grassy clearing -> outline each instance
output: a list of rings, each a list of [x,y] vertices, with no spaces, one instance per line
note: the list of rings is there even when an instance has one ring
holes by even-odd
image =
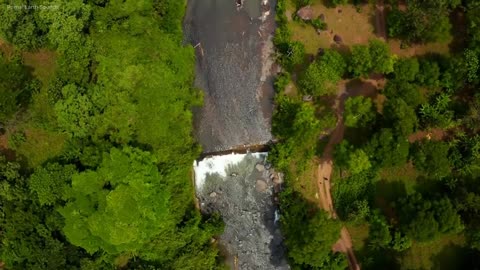
[[[17,142],[14,148],[19,155],[25,157],[30,167],[33,168],[38,166],[49,159],[59,155],[62,151],[64,147],[67,137],[65,134],[60,134],[55,132],[51,132],[40,129],[34,128],[29,128],[24,131],[25,136],[23,141]],[[9,139],[12,139],[11,135]]]
[[[299,95],[299,91],[295,83],[291,82],[286,86],[284,93],[286,96],[291,97],[297,97]]]
[[[319,48],[336,48],[342,51],[346,51],[351,46],[355,44],[366,44],[371,39],[377,38],[374,25],[375,17],[375,11],[371,4],[358,5],[358,8],[352,5],[341,6],[334,8],[330,8],[325,6],[322,1],[316,0],[312,6],[315,16],[324,15],[325,21],[328,25],[328,30],[318,34],[313,27],[303,22],[295,21],[292,19],[295,12],[295,6],[292,0],[287,4],[287,18],[290,20],[288,26],[293,35],[292,39],[301,42],[305,45],[306,53],[315,55]],[[424,44],[418,44],[405,48],[401,48],[401,41],[394,39],[388,39],[388,43],[393,54],[403,57],[408,57],[430,53],[449,54],[453,36],[445,42],[439,42]],[[333,40],[334,35],[338,35],[343,39],[343,44],[339,47]]]
[[[461,269],[456,267],[462,260],[462,248],[465,244],[465,237],[462,235],[448,235],[434,241],[426,243],[414,243],[410,249],[405,252],[402,258],[402,269]]]
[[[360,224],[347,224],[345,225],[347,228],[351,236],[354,249],[357,253],[363,250],[366,244],[367,239],[369,235],[369,224],[367,223],[364,223]]]
[[[329,48],[337,46],[333,40],[334,35],[338,35],[342,38],[344,46],[350,46],[354,44],[366,44],[369,39],[375,38],[374,25],[373,27],[372,20],[374,13],[370,5],[360,5],[358,9],[353,5],[341,6],[334,8],[328,8],[321,1],[317,0],[312,6],[315,16],[320,16],[322,13],[325,17],[325,21],[328,25],[328,30],[318,34],[313,27],[302,22],[293,21],[292,17],[295,11],[295,5],[290,0],[287,9],[287,16],[289,19],[289,28],[293,34],[293,40],[299,41],[303,43],[308,54],[316,54],[319,48]]]
[[[296,178],[291,179],[289,182],[294,190],[302,194],[304,199],[317,205],[318,201],[317,192],[318,192],[316,180],[316,170],[319,164],[314,160],[312,160],[307,163],[305,170],[297,175],[293,176]],[[296,168],[292,168],[289,170],[293,172],[297,171]],[[294,165],[291,166],[294,167]]]
[[[407,163],[404,165],[395,167],[387,168],[383,168],[380,172],[380,178],[385,181],[388,182],[400,181],[404,183],[406,187],[411,188],[416,184],[416,180],[421,174],[417,171],[412,163]]]
[[[53,76],[55,72],[56,66],[56,60],[57,56],[54,52],[43,49],[38,50],[40,51],[34,52],[26,52],[22,53],[22,57],[25,65],[31,67],[33,70],[32,74],[38,79],[45,85]]]
[[[45,85],[53,76],[55,72],[57,65],[56,63],[57,55],[55,52],[45,49],[39,49],[38,51],[30,52],[21,52],[21,56],[25,65],[32,68],[32,75],[39,79]],[[0,52],[4,54],[7,58],[11,58],[16,52],[15,47],[9,44],[2,40],[0,40]]]
[[[31,102],[27,111],[17,114],[16,120],[11,122],[8,127],[9,132],[1,138],[0,143],[2,148],[7,149],[14,149],[19,156],[24,156],[28,162],[29,166],[34,167],[55,156],[60,153],[67,138],[66,135],[52,131],[52,123],[55,123],[56,117],[53,106],[49,100],[47,87],[50,80],[54,77],[57,66],[56,62],[57,56],[55,52],[43,49],[32,52],[20,52],[24,65],[30,68],[31,74],[41,82],[42,86],[38,92],[32,93]],[[8,57],[11,57],[18,52],[12,45],[0,40],[0,51]],[[17,141],[12,144],[12,135],[19,131],[24,131],[24,139]]]
[[[389,40],[388,43],[391,49],[392,53],[393,53],[399,56],[406,57],[419,56],[424,55],[429,53],[446,54],[450,54],[450,44],[454,38],[450,38],[447,42],[439,42],[413,45],[409,47],[402,49],[401,46],[401,41],[397,40]]]

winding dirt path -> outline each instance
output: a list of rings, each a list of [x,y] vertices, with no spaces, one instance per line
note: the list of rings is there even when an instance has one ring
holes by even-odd
[[[382,38],[387,41],[386,22],[385,13],[384,0],[379,0],[375,7],[375,28],[377,36]]]
[[[343,140],[345,128],[343,119],[344,103],[346,99],[354,93],[350,92],[347,92],[347,85],[348,81],[342,81],[339,85],[339,89],[337,95],[335,107],[338,121],[337,125],[331,134],[329,141],[323,152],[317,171],[317,184],[319,196],[319,201],[320,207],[329,213],[334,218],[338,218],[334,208],[331,193],[331,185],[330,181],[333,168],[333,154],[335,146]],[[346,253],[348,260],[350,270],[360,270],[360,267],[354,253],[352,241],[346,226],[341,229],[340,239],[333,245],[332,250],[335,252],[339,252]],[[365,93],[357,93],[360,94],[367,94]]]

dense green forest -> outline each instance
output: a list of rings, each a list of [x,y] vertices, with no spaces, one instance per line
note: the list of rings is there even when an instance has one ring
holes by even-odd
[[[79,0],[60,0],[52,1],[32,0],[6,1],[0,1],[0,157],[0,258],[5,269],[204,269],[220,268],[217,251],[211,244],[212,236],[222,232],[221,222],[215,217],[202,217],[194,207],[191,165],[201,150],[192,137],[192,107],[202,103],[200,92],[193,88],[194,68],[194,50],[189,46],[184,46],[181,26],[186,1],[174,0],[139,1]]]
[[[363,269],[478,269],[480,265],[480,189],[480,113],[480,77],[479,62],[480,50],[479,1],[432,0],[414,1],[385,1],[387,38],[399,40],[403,49],[426,46],[432,43],[450,42],[449,53],[426,53],[415,55],[397,55],[391,51],[390,44],[381,39],[374,39],[362,44],[342,45],[323,48],[315,55],[307,55],[304,48],[317,37],[298,38],[311,27],[318,29],[311,21],[301,21],[294,12],[303,6],[314,5],[314,11],[332,8],[348,13],[351,5],[356,5],[357,12],[375,8],[376,1],[347,1],[279,0],[276,18],[278,25],[275,38],[279,62],[284,69],[275,82],[277,106],[273,121],[273,130],[280,142],[273,146],[271,159],[278,168],[286,172],[287,191],[282,196],[283,227],[291,265],[295,269],[343,269],[347,267],[343,254],[329,252],[339,237],[340,227],[344,224],[351,232],[357,257]],[[307,185],[312,181],[311,162],[322,156],[332,131],[336,129],[337,123],[345,129],[341,141],[336,143],[333,158],[332,193],[337,219],[329,218],[319,207],[314,196],[308,197]],[[372,86],[380,85],[371,92],[352,92],[354,85]],[[342,85],[346,88],[345,94],[337,94]],[[308,251],[314,250],[317,256],[308,256]],[[308,95],[313,97],[313,101],[303,98]]]

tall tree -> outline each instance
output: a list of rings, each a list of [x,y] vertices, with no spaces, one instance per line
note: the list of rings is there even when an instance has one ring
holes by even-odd
[[[342,77],[345,72],[346,64],[342,55],[335,51],[331,50],[327,50],[321,57],[314,62],[310,64],[302,78],[301,78],[299,83],[303,91],[307,94],[318,96],[320,96],[334,93],[338,82]]]
[[[114,148],[109,153],[105,155],[102,163],[96,171],[90,170],[73,175],[71,189],[67,190],[67,204],[59,210],[65,219],[64,233],[71,243],[82,247],[90,253],[103,250],[111,254],[119,254],[124,252],[135,253],[139,251],[142,246],[150,241],[163,230],[170,228],[176,223],[168,209],[170,197],[167,179],[160,176],[155,164],[157,160],[149,153],[133,148],[125,148],[121,150]]]
[[[344,114],[345,120],[345,125],[349,127],[364,127],[371,123],[375,116],[375,110],[372,102],[370,98],[368,98],[361,96],[356,97],[352,97],[348,98],[345,102],[345,110]]]

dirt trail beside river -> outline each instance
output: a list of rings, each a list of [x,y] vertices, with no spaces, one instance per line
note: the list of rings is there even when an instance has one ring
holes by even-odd
[[[337,218],[337,215],[335,211],[331,194],[331,179],[333,167],[333,154],[335,146],[343,140],[345,128],[343,119],[344,103],[347,98],[351,95],[368,95],[371,91],[366,88],[353,89],[355,91],[347,91],[347,81],[342,81],[339,85],[339,89],[337,95],[335,107],[338,121],[337,120],[337,125],[331,134],[329,141],[323,152],[317,171],[317,183],[319,195],[319,201],[320,207],[329,213],[333,218]],[[340,238],[331,249],[335,252],[339,252],[346,253],[348,258],[349,268],[353,270],[360,270],[360,266],[354,254],[352,242],[350,235],[346,227],[342,227]]]

